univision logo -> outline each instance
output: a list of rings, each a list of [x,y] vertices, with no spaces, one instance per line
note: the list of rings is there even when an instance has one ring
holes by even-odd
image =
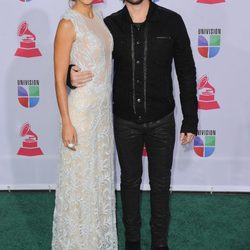
[[[214,4],[223,3],[226,1],[224,0],[197,0],[197,3],[210,4]]]
[[[197,135],[194,140],[194,152],[199,156],[204,158],[207,157],[211,156],[214,153],[216,144],[216,131],[214,130],[198,130]]]
[[[26,108],[32,108],[34,107],[38,104],[40,96],[39,89],[39,80],[17,80],[18,96],[18,100],[21,105]]]
[[[221,40],[221,29],[199,29],[198,32],[198,50],[201,56],[205,58],[210,58],[214,57],[218,54],[220,50]]]

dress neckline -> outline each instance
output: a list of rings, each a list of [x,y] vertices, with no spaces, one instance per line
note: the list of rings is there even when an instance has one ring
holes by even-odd
[[[79,15],[82,17],[86,18],[88,20],[94,20],[96,15],[94,8],[93,11],[93,18],[90,18],[83,14],[77,11],[72,8],[70,8],[70,10]]]

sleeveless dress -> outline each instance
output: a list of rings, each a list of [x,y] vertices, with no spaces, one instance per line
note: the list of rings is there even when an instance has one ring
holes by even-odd
[[[72,22],[76,33],[76,37],[71,50],[70,58],[71,64],[77,65],[83,70],[91,70],[94,74],[93,80],[84,86],[73,90],[69,93],[68,100],[68,105],[71,121],[76,130],[78,139],[78,144],[75,151],[68,149],[61,142],[60,157],[59,182],[57,186],[53,225],[53,229],[52,250],[117,250],[117,240],[115,208],[114,170],[113,159],[114,145],[113,132],[112,109],[112,84],[111,79],[113,42],[111,34],[105,25],[99,12],[95,10],[93,19],[86,17],[72,9],[68,9],[63,16],[63,18]]]

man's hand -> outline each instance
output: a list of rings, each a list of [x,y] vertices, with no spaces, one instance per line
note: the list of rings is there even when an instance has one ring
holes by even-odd
[[[188,144],[192,142],[195,136],[195,134],[191,133],[181,133],[180,138],[181,144],[184,145]]]
[[[77,66],[73,66],[71,69],[70,73],[70,77],[72,86],[77,87],[77,88],[80,87],[84,86],[85,84],[93,79],[93,73],[90,71],[85,71],[81,72],[79,67]]]

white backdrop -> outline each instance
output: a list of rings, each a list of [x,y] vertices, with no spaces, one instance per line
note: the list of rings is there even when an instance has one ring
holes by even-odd
[[[178,84],[174,75],[175,80],[174,84],[177,107],[176,108],[177,136],[171,186],[171,190],[196,191],[225,191],[250,192],[250,100],[249,95],[250,89],[249,62],[250,52],[250,34],[249,29],[250,17],[249,13],[250,4],[249,0],[228,0],[224,1],[212,0],[157,0],[158,4],[173,10],[181,14],[186,24],[190,37],[197,68],[199,107],[199,134],[193,145],[183,147],[179,143],[179,131],[181,119],[180,105],[178,98]],[[57,178],[58,163],[59,117],[55,96],[53,74],[53,63],[52,59],[54,34],[60,17],[68,6],[68,0],[1,0],[1,10],[0,21],[2,25],[0,45],[0,89],[0,189],[54,189]],[[123,4],[121,0],[104,0],[104,2],[95,5],[103,11],[105,16],[121,8]],[[149,189],[147,173],[147,158],[143,156],[144,170],[142,189]],[[119,166],[116,158],[116,183],[119,188]]]

